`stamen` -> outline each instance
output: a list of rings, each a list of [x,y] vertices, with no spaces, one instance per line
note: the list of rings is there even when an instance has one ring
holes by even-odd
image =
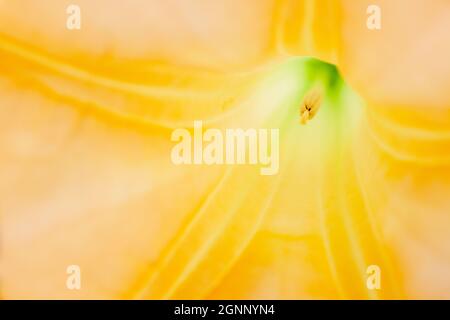
[[[318,110],[321,104],[322,98],[322,91],[319,87],[315,87],[305,94],[304,98],[300,107],[300,124],[306,124],[308,120],[310,120],[314,117]]]

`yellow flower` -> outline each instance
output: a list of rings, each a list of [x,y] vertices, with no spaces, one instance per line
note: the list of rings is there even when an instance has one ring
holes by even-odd
[[[66,9],[71,1],[0,1],[0,203],[2,239],[0,288],[4,298],[248,298],[362,298],[448,298],[450,259],[450,64],[447,60],[450,55],[450,4],[444,0],[376,0],[382,11],[382,29],[373,31],[366,27],[366,8],[374,1],[332,0],[289,0],[145,1],[77,0],[81,10],[81,30],[66,30]],[[192,129],[195,120],[202,120],[206,128],[278,128],[280,133],[279,170],[277,175],[261,176],[259,168],[249,165],[174,165],[171,160],[171,133],[178,128]],[[80,266],[81,290],[69,290],[66,285],[69,265]],[[380,289],[370,288],[370,266],[378,266],[381,273]]]

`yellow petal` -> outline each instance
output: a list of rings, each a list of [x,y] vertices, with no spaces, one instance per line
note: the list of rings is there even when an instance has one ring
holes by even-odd
[[[446,1],[379,1],[382,11],[382,31],[369,31],[366,26],[368,1],[217,1],[133,1],[79,0],[82,11],[82,29],[73,33],[65,30],[65,1],[48,0],[38,2],[0,2],[0,182],[2,222],[2,293],[9,298],[445,298],[449,280],[448,217],[450,188],[448,62],[449,42],[445,40],[449,10]],[[278,128],[280,132],[280,167],[277,176],[262,176],[256,166],[176,166],[170,160],[172,129],[181,128],[192,130],[193,120],[203,120],[206,128]],[[66,268],[74,263],[82,269],[82,290],[68,290]],[[381,267],[382,289],[370,290],[366,284],[368,266]],[[343,78],[334,66],[302,56],[311,56],[336,64]],[[310,91],[320,85],[320,101]],[[316,107],[304,110],[305,101]]]

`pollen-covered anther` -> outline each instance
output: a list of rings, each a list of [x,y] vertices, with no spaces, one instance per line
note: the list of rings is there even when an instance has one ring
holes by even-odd
[[[306,124],[306,123],[310,118],[310,114],[308,110],[305,110],[302,114],[301,112],[300,123],[302,124]]]
[[[321,104],[322,96],[322,92],[319,88],[314,88],[305,94],[305,96],[301,104],[300,109],[300,124],[305,124],[314,117],[318,110]]]

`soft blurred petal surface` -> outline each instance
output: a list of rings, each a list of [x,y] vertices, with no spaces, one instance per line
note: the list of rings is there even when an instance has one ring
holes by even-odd
[[[0,1],[0,183],[2,295],[6,298],[220,298],[237,299],[360,298],[448,298],[450,261],[450,121],[449,4],[444,0],[428,1],[376,0],[382,11],[382,30],[372,31],[366,27],[368,1],[333,0],[175,1],[78,1],[82,14],[82,30],[68,31],[65,27],[67,1],[16,1]],[[263,177],[256,166],[176,166],[170,161],[172,129],[183,127],[192,130],[193,120],[203,120],[207,128],[280,128],[280,173]],[[306,93],[319,84],[323,91],[323,100],[317,115],[302,127],[298,110]],[[67,265],[80,265],[82,272],[82,291],[66,289]],[[383,270],[381,290],[368,290],[366,268],[376,264]]]

